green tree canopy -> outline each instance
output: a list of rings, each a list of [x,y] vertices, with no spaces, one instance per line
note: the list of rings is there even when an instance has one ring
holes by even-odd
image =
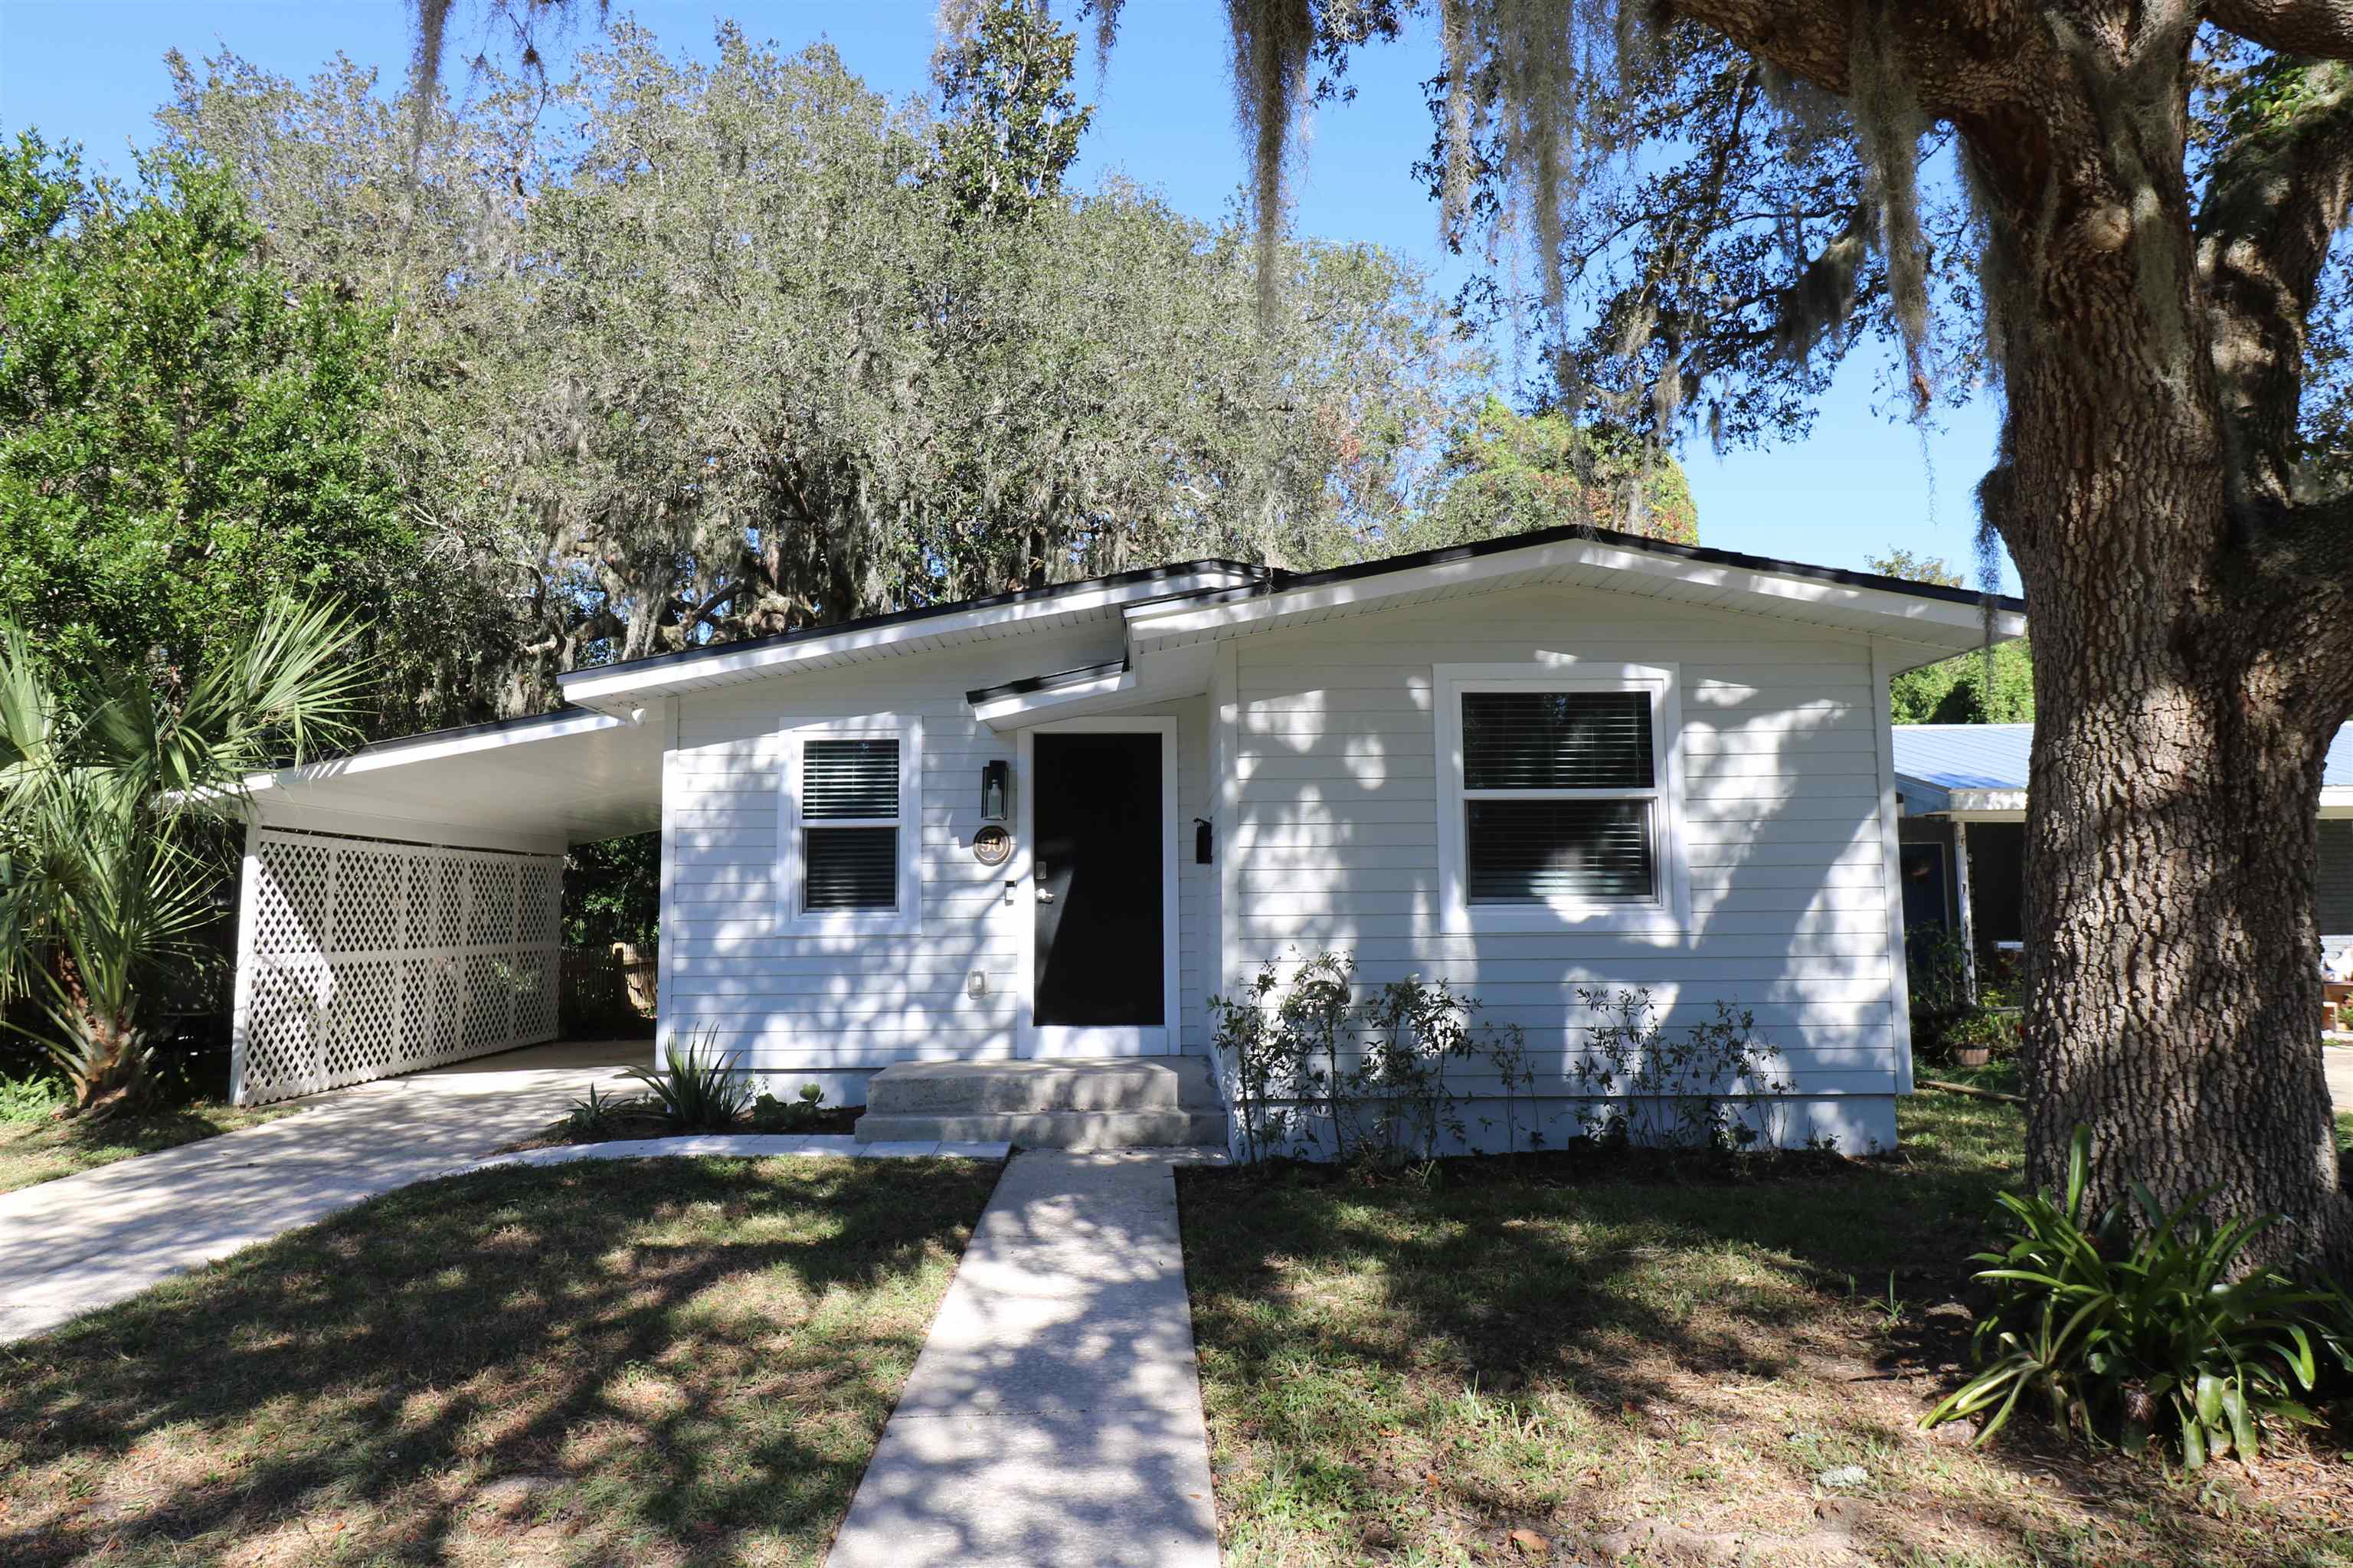
[[[2023,638],[1902,673],[1890,681],[1891,712],[1897,724],[1975,724],[2031,722],[2034,717],[2032,666],[2029,641]],[[1962,577],[1941,558],[1918,556],[1907,548],[1894,546],[1884,556],[1866,559],[1869,569],[1885,576],[1948,587],[1962,587]]]
[[[1891,711],[1897,724],[1973,724],[2031,723],[2035,717],[2031,658],[2025,640],[1999,644],[1988,653],[1971,652],[1903,673],[1890,682]]]
[[[305,283],[381,302],[396,324],[386,397],[402,490],[428,541],[466,559],[505,607],[489,704],[507,713],[545,705],[554,673],[577,666],[1209,553],[1318,565],[1356,556],[1405,516],[1425,459],[1475,363],[1419,270],[1374,246],[1286,246],[1284,310],[1261,325],[1247,230],[1195,221],[1116,180],[1074,194],[1060,180],[1086,118],[1070,94],[1071,40],[1018,5],[1000,7],[943,69],[945,109],[886,102],[821,45],[788,56],[724,26],[708,63],[671,57],[644,29],[617,22],[561,82],[506,81],[491,76],[412,145],[410,114],[346,61],[301,89],[228,57],[175,67],[179,91],[163,118],[171,147],[233,170],[286,267]]]
[[[364,615],[388,624],[414,615],[430,582],[376,440],[388,317],[318,282],[301,281],[266,260],[264,236],[226,175],[175,156],[145,160],[135,188],[84,176],[76,155],[26,132],[0,151],[0,622],[18,625],[65,679],[112,663],[145,668],[164,696],[184,690],[252,630],[273,597],[330,588]]]
[[[1426,508],[1398,532],[1397,545],[1408,549],[1459,544],[1569,524],[1586,524],[1635,532],[1678,543],[1698,543],[1697,512],[1680,462],[1646,442],[1609,428],[1578,422],[1556,409],[1521,415],[1491,393],[1475,410],[1451,428]]]
[[[1071,85],[1077,39],[1056,26],[1032,0],[996,0],[970,32],[944,51],[936,73],[944,118],[934,130],[938,177],[955,203],[976,217],[995,221],[1022,217],[1060,196],[1064,176],[1075,157],[1093,110],[1080,107]]]

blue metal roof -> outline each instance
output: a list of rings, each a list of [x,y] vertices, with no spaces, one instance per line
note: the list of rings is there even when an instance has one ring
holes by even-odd
[[[1894,761],[1896,773],[1947,791],[1972,789],[2022,790],[2027,788],[2032,726],[2029,724],[1894,726]],[[2353,789],[2353,725],[2339,731],[2326,756],[2323,788]]]

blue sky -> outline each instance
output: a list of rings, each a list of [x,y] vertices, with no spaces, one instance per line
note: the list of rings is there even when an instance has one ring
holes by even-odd
[[[1981,401],[1950,417],[1928,438],[1879,412],[1881,366],[1864,355],[1844,368],[1809,440],[1715,458],[1699,442],[1684,454],[1704,544],[1848,567],[1898,544],[1969,569],[1975,518],[1970,494],[1995,446],[1994,411]],[[226,47],[269,70],[303,79],[338,49],[396,79],[409,53],[409,11],[396,0],[0,0],[0,126],[82,142],[91,160],[125,172],[131,146],[153,139],[152,112],[168,90],[161,57],[174,46],[195,57]],[[1082,180],[1117,168],[1188,212],[1213,218],[1231,204],[1243,174],[1243,152],[1232,126],[1221,10],[1209,0],[1130,0],[1079,172]],[[1409,171],[1431,137],[1419,84],[1436,54],[1429,40],[1363,52],[1353,72],[1356,100],[1317,111],[1295,218],[1303,233],[1382,243],[1431,263],[1448,292],[1465,272],[1440,254],[1435,208]],[[733,5],[618,4],[675,48],[707,48],[714,16],[733,16],[752,36],[794,46],[824,35],[874,87],[896,96],[925,90],[934,8],[922,0],[739,0]],[[453,60],[474,53],[469,23],[452,41]],[[1093,85],[1092,60],[1082,62],[1082,86]]]

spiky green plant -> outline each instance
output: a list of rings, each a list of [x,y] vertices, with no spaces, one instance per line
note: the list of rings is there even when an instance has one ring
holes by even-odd
[[[751,1081],[733,1069],[729,1056],[708,1033],[699,1032],[681,1040],[674,1032],[665,1046],[663,1069],[635,1068],[625,1075],[646,1085],[668,1122],[681,1129],[724,1131],[739,1126],[750,1110],[755,1092]]]
[[[248,634],[170,700],[146,671],[117,662],[72,684],[21,629],[0,623],[0,1000],[32,999],[37,1023],[10,1026],[32,1036],[69,1080],[76,1114],[103,1114],[141,1098],[158,1004],[172,972],[204,959],[195,939],[212,917],[211,896],[224,868],[202,851],[206,831],[241,821],[249,809],[247,776],[358,738],[354,722],[370,672],[353,648],[361,630],[331,605],[277,600]]]
[[[1923,1425],[1981,1417],[1980,1444],[2000,1430],[2021,1402],[2033,1395],[2060,1425],[2095,1438],[2115,1437],[2137,1453],[2153,1438],[2175,1440],[2185,1467],[2197,1469],[2211,1455],[2255,1458],[2266,1422],[2312,1425],[2316,1418],[2302,1399],[2318,1382],[2323,1359],[2347,1365],[2340,1296],[2307,1287],[2274,1269],[2240,1270],[2240,1256],[2276,1216],[2215,1222],[2198,1211],[2211,1192],[2197,1192],[2168,1211],[2137,1182],[2130,1209],[2120,1203],[2089,1223],[2083,1213],[2091,1139],[2080,1128],[2072,1140],[2066,1194],[2000,1195],[2006,1234],[1975,1277],[1996,1287],[1997,1306],[1978,1323],[1974,1342],[1981,1370],[1924,1418]]]

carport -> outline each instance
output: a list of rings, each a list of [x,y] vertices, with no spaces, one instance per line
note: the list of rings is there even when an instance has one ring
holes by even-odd
[[[1916,926],[1922,915],[1915,904],[1943,902],[1944,915],[1929,917],[1956,930],[1971,950],[2022,952],[2024,829],[2032,736],[2031,724],[1894,725],[1892,746],[1903,823],[1907,919]],[[2353,946],[2353,725],[2337,734],[2325,758],[2318,809],[2317,906],[2324,951]],[[1915,902],[1919,882],[1934,882],[1935,893]]]
[[[555,714],[406,737],[322,764],[248,779],[254,810],[243,858],[236,954],[230,1094],[238,1104],[273,1101],[555,1039],[563,857],[569,845],[659,828],[663,743],[659,723],[568,709]]]

